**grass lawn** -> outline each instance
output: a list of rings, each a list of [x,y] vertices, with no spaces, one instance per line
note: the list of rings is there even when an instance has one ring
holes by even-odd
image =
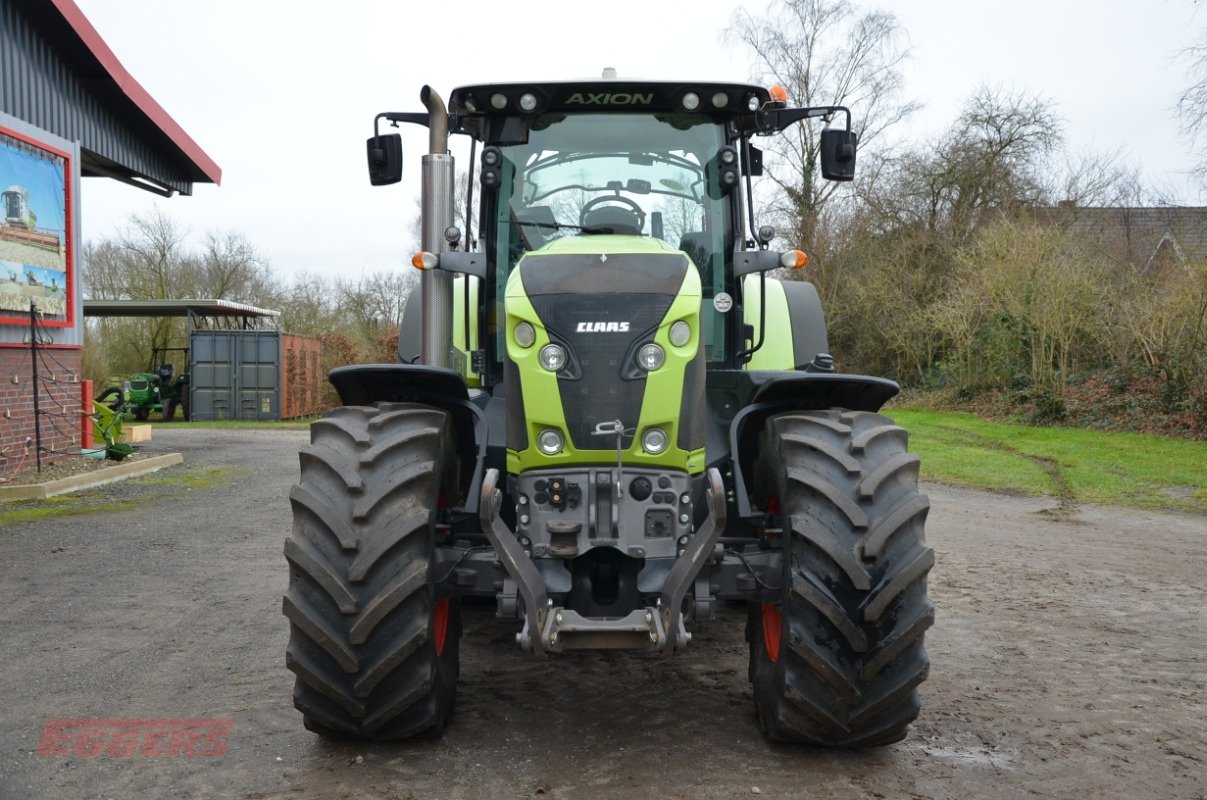
[[[7,502],[0,505],[0,526],[54,517],[120,512],[152,504],[162,508],[181,492],[229,484],[235,479],[242,468],[216,466],[195,468],[173,467],[114,484],[41,499]]]
[[[984,420],[970,414],[905,407],[887,409],[886,413],[910,431],[910,448],[922,457],[922,479],[949,484],[1038,495],[1053,495],[1071,502],[1105,503],[1159,509],[1170,509],[1207,514],[1207,443],[1145,434],[1098,431],[1078,428],[1040,427]],[[168,423],[176,428],[308,429],[313,418],[275,422],[231,421],[197,421]]]
[[[1144,434],[1109,432],[1073,428],[1037,427],[982,420],[970,414],[895,407],[886,412],[910,432],[910,446],[922,459],[922,479],[980,488],[1062,496],[1070,500],[1207,513],[1207,443]]]

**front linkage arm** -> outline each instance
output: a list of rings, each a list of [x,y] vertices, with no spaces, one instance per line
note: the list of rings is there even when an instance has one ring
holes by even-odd
[[[667,576],[656,607],[639,608],[621,619],[596,619],[584,617],[572,610],[553,606],[537,566],[499,515],[503,495],[497,486],[500,475],[497,469],[488,469],[483,480],[479,511],[483,530],[511,578],[515,581],[525,606],[525,626],[516,639],[525,648],[539,653],[560,652],[573,649],[630,648],[644,644],[645,649],[668,655],[686,646],[691,638],[685,629],[682,610],[684,596],[713,552],[726,523],[725,489],[719,470],[712,468],[707,472],[709,515],[684,548]]]

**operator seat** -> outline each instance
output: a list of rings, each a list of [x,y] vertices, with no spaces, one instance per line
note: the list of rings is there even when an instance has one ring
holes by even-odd
[[[640,235],[643,224],[641,217],[633,210],[615,205],[602,205],[587,212],[582,221],[585,229],[610,229],[610,231],[598,231],[630,235]]]
[[[558,230],[556,217],[552,208],[548,206],[530,206],[519,209],[513,202],[512,209],[513,220],[519,228],[520,234],[525,246],[528,251],[535,251],[557,237]]]

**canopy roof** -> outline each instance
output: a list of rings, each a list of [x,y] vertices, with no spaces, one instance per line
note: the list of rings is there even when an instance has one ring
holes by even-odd
[[[108,300],[87,300],[83,302],[85,316],[100,317],[136,317],[141,316],[164,317],[204,316],[215,317],[279,317],[281,312],[221,299]]]

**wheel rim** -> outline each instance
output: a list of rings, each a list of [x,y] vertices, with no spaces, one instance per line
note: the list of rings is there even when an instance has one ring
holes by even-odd
[[[773,663],[777,662],[779,657],[781,640],[782,614],[779,607],[772,603],[762,603],[762,622],[764,647],[769,660]]]
[[[444,649],[447,633],[449,615],[450,597],[437,600],[433,612],[434,644],[436,656],[440,656]]]

